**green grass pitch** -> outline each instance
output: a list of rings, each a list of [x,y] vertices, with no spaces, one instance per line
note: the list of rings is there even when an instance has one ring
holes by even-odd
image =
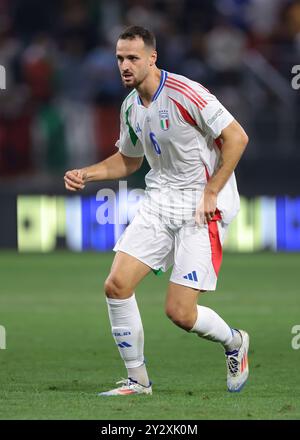
[[[194,334],[188,334],[171,323],[164,314],[164,300],[169,276],[156,277],[150,274],[136,291],[145,329],[145,353],[149,373],[153,383],[153,396],[137,396],[110,398],[97,398],[97,392],[109,389],[126,373],[111,335],[102,286],[114,255],[93,253],[77,254],[62,252],[44,255],[23,255],[4,251],[0,255],[0,323],[6,328],[7,340],[6,350],[0,350],[0,419],[97,419],[101,420],[122,419],[162,419],[300,419],[300,350],[292,349],[292,327],[300,322],[300,254],[279,254],[225,255],[216,293],[205,293],[199,303],[213,308],[232,326],[244,328],[250,333],[250,378],[242,393],[231,394],[226,391],[225,364],[222,348],[217,344],[202,340]]]

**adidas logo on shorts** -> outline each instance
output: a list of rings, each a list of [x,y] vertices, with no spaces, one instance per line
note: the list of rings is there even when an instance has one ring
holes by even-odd
[[[188,279],[192,281],[196,281],[197,283],[198,279],[197,276],[196,271],[193,271],[193,272],[186,274],[188,275],[183,276],[184,279]]]

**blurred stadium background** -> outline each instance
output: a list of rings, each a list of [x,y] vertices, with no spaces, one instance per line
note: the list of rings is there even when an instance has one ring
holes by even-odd
[[[150,27],[157,34],[159,67],[186,75],[208,87],[240,121],[249,135],[250,143],[237,171],[239,189],[243,197],[242,211],[227,244],[231,250],[300,250],[300,104],[299,91],[292,89],[292,67],[300,62],[300,2],[285,0],[166,0],[159,1],[75,0],[54,1],[21,0],[0,0],[0,64],[6,68],[6,89],[0,92],[0,200],[2,211],[0,222],[0,247],[17,248],[21,251],[50,251],[60,247],[76,250],[93,249],[103,251],[111,249],[122,229],[96,224],[95,211],[101,202],[95,200],[96,190],[103,186],[117,188],[117,181],[89,186],[81,197],[70,197],[64,189],[63,176],[65,169],[81,167],[105,158],[114,152],[119,128],[119,109],[126,92],[121,85],[114,54],[116,38],[125,25],[136,23]],[[143,177],[147,167],[145,163],[143,169],[129,180],[130,187],[144,187]]]
[[[300,65],[300,0],[0,0],[0,64],[6,69],[6,90],[0,90],[0,205],[1,306],[0,323],[11,328],[12,340],[25,356],[5,359],[17,378],[22,364],[31,370],[27,348],[34,355],[34,351],[25,336],[31,322],[33,331],[38,331],[47,321],[43,342],[32,339],[38,353],[43,353],[43,343],[51,355],[56,349],[47,344],[45,335],[53,332],[51,311],[60,310],[56,323],[57,339],[64,333],[62,322],[86,322],[85,331],[90,331],[89,350],[97,350],[97,302],[101,295],[101,282],[110,267],[111,255],[78,253],[82,251],[109,252],[126,225],[99,225],[95,214],[103,202],[94,197],[100,188],[112,188],[118,193],[118,182],[91,184],[80,194],[69,194],[64,188],[63,177],[65,170],[84,166],[103,159],[114,153],[119,130],[119,109],[126,92],[122,87],[115,59],[115,43],[118,35],[126,25],[139,24],[151,29],[157,35],[159,67],[188,76],[209,88],[243,125],[251,140],[237,170],[238,185],[242,197],[240,214],[231,227],[225,248],[234,254],[224,264],[222,283],[238,303],[242,284],[245,290],[240,309],[230,308],[224,297],[216,304],[232,318],[246,306],[250,328],[256,312],[257,335],[267,319],[270,325],[268,337],[274,344],[274,356],[279,344],[286,356],[294,356],[290,347],[290,330],[299,315],[297,272],[299,265],[300,237],[300,89],[292,88],[293,66]],[[17,392],[3,417],[48,417],[63,417],[66,400],[62,405],[60,413],[48,409],[55,404],[47,394],[51,406],[40,406],[37,400],[33,414],[15,407]],[[272,417],[300,416],[299,406],[282,400]],[[238,412],[239,417],[259,416],[262,409],[255,400],[252,405],[239,401],[244,412]],[[128,188],[144,188],[145,162],[142,169],[128,179]],[[29,312],[34,305],[51,314],[35,318],[28,314],[27,327],[22,327],[23,312]],[[283,310],[285,314],[281,329],[285,336],[275,343],[276,332],[270,331],[275,319],[278,324]],[[37,384],[54,377],[50,359],[44,374],[36,372]],[[107,322],[104,333],[107,357],[113,350]],[[253,294],[256,278],[264,289],[264,296],[257,292],[247,304],[247,294]],[[66,363],[72,356],[75,342],[67,336]],[[294,394],[295,384],[290,383],[290,391],[278,390],[277,399]],[[68,415],[97,417],[97,413],[88,413],[83,400],[84,411]],[[112,379],[107,358],[107,375],[102,376],[104,386]],[[226,402],[218,417],[231,417]],[[177,412],[160,412],[167,417],[183,414],[179,404]],[[146,302],[153,313],[159,293],[150,305],[149,296]],[[20,390],[7,373],[12,392]],[[26,383],[20,375],[18,385],[27,392]],[[93,376],[95,384],[86,385],[90,392],[95,391],[97,376]],[[204,376],[201,383],[208,394],[210,390]],[[270,251],[261,259],[254,256],[261,251]],[[89,317],[94,324],[93,332],[87,328]],[[40,260],[37,255],[49,253],[49,259]],[[60,248],[71,252],[65,253],[50,254]],[[61,296],[56,291],[59,282],[63,285]],[[152,289],[151,280],[146,283],[145,292]],[[113,354],[116,365],[120,365],[117,352]],[[49,384],[48,395],[58,385]],[[262,393],[268,381],[261,379]],[[241,276],[235,283],[236,266]],[[121,417],[116,408],[111,417]],[[295,358],[289,358],[292,366],[296,368]],[[269,408],[277,401],[270,397]],[[64,309],[64,293],[69,306]],[[100,277],[96,284],[98,261]],[[101,316],[106,319],[105,303]],[[132,213],[136,208],[136,201],[132,201]],[[83,345],[87,342],[75,332]],[[92,297],[87,298],[90,283]],[[274,299],[275,309],[268,309]],[[74,305],[74,316],[68,313]],[[65,385],[66,399],[70,389]],[[149,411],[160,411],[154,405]],[[86,301],[80,297],[84,289]],[[71,389],[77,394],[76,385]]]

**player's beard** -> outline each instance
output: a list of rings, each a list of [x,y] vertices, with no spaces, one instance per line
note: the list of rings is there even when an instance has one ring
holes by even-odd
[[[130,82],[128,82],[122,78],[122,82],[124,87],[127,88],[133,88],[135,87],[135,83],[134,81]]]
[[[124,77],[122,75],[122,81],[123,85],[127,88],[133,88],[137,89],[143,82],[147,76],[147,74],[144,74],[142,78],[143,79],[137,79],[133,74],[132,81],[130,82],[126,82]]]

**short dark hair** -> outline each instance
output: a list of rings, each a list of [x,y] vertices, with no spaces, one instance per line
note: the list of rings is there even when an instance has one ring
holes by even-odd
[[[153,33],[150,31],[140,26],[131,26],[127,28],[120,34],[119,39],[128,40],[126,39],[132,40],[136,38],[137,37],[141,38],[144,42],[145,46],[151,47],[155,49],[156,49],[156,39]]]

